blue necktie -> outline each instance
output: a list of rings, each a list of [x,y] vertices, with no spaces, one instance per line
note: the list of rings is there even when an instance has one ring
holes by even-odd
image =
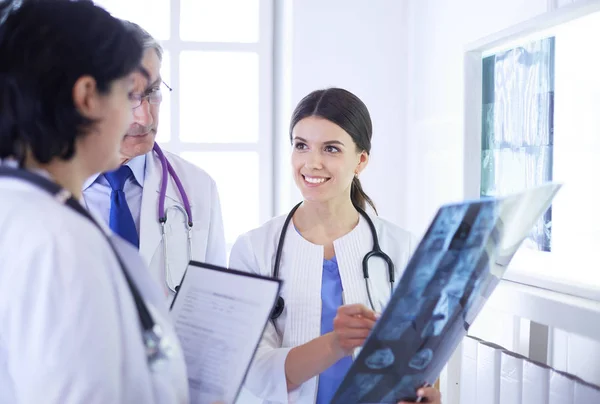
[[[131,168],[123,164],[119,169],[104,174],[112,189],[111,196],[111,200],[109,224],[110,228],[117,234],[132,244],[139,249],[139,238],[133,217],[126,200],[126,197],[123,188],[126,181],[132,174]]]

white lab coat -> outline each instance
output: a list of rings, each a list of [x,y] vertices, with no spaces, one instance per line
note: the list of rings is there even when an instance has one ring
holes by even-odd
[[[214,180],[203,170],[174,154],[163,151],[179,177],[188,196],[191,207],[194,224],[192,228],[192,259],[197,261],[226,266],[226,248],[222,216],[219,197]],[[160,161],[154,151],[146,155],[146,165],[140,219],[140,242],[139,253],[149,268],[153,278],[163,287],[163,292],[172,298],[174,293],[169,290],[166,283],[163,246],[161,235],[161,226],[158,221],[158,207],[162,170]],[[187,231],[184,224],[184,215],[172,208],[168,213],[167,224],[168,252],[172,278],[179,284],[186,269],[188,260],[187,243]],[[175,182],[170,175],[166,191],[165,211],[169,206],[175,205],[184,206]]]
[[[238,403],[289,403],[312,404],[316,401],[317,376],[288,394],[284,366],[287,354],[293,348],[320,336],[321,310],[321,287],[324,252],[323,247],[308,242],[290,225],[286,234],[279,276],[283,280],[282,295],[285,301],[285,310],[276,321],[277,329],[269,322],[259,346]],[[345,304],[361,303],[370,307],[362,271],[362,260],[366,253],[372,249],[373,241],[371,232],[365,219],[361,216],[357,227],[333,243],[340,273]],[[268,276],[272,274],[278,240],[286,217],[282,216],[269,221],[261,227],[239,237],[232,249],[230,259],[230,268]],[[406,231],[378,217],[372,217],[382,250],[394,261],[396,284],[404,268],[417,245],[416,240]],[[376,311],[382,311],[390,297],[390,287],[387,268],[382,260],[374,258],[369,261],[370,288]]]
[[[0,404],[103,404],[107,403],[182,404],[190,401],[184,359],[164,302],[164,296],[149,276],[135,249],[117,237],[112,237],[132,277],[156,321],[163,329],[172,346],[172,358],[154,372],[149,369],[141,336],[141,329],[133,299],[118,262],[101,231],[90,221],[68,207],[57,202],[46,192],[33,185],[20,180],[1,178],[0,183],[0,254],[2,260],[0,267]]]

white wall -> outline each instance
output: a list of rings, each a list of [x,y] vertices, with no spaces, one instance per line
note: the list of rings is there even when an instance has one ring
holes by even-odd
[[[409,52],[410,56],[407,123],[407,158],[408,162],[406,192],[408,197],[407,224],[414,231],[421,231],[427,224],[438,206],[442,203],[462,198],[463,190],[463,103],[463,53],[468,44],[483,37],[535,16],[546,11],[547,0],[410,0],[411,37]]]
[[[406,12],[406,2],[397,0],[284,0],[279,6],[277,29],[280,41],[276,44],[276,60],[286,77],[279,77],[277,89],[278,117],[276,136],[279,141],[279,168],[288,170],[290,148],[287,129],[291,111],[300,99],[315,89],[331,86],[343,87],[359,96],[369,108],[374,126],[371,160],[361,179],[366,190],[375,202],[381,215],[399,224],[405,210],[404,201],[404,151],[405,129],[404,102],[406,90],[406,73],[407,65],[405,43],[407,37]],[[277,213],[286,212],[300,197],[290,179],[290,171],[283,171],[278,176],[278,188]]]

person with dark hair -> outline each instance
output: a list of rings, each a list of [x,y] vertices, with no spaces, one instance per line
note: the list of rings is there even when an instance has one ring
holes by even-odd
[[[246,379],[244,395],[260,402],[292,402],[300,404],[329,403],[351,365],[353,352],[362,345],[390,297],[394,287],[417,245],[415,238],[408,232],[376,216],[375,205],[362,188],[359,177],[367,166],[371,149],[372,123],[367,107],[358,97],[344,89],[331,88],[312,92],[300,101],[293,113],[290,126],[290,138],[293,148],[291,159],[294,179],[304,199],[288,215],[275,218],[260,227],[239,237],[231,251],[230,268],[283,279],[282,292],[268,324]],[[417,393],[431,403],[440,403],[440,393],[432,387],[424,387]],[[364,211],[369,206],[375,214]]]
[[[189,403],[189,393],[184,359],[162,295],[145,268],[135,249],[111,233],[107,227],[93,217],[82,205],[83,182],[94,173],[116,169],[120,162],[119,148],[132,119],[132,109],[137,101],[133,92],[134,80],[147,79],[141,66],[142,45],[122,23],[90,1],[62,0],[0,1],[0,383],[0,403],[90,404],[99,403]]]

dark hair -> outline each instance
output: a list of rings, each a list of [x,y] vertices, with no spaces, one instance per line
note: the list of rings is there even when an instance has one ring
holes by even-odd
[[[0,158],[13,157],[22,163],[27,149],[31,150],[34,158],[43,164],[57,157],[66,160],[73,158],[76,138],[86,135],[95,122],[81,115],[76,109],[73,99],[73,88],[77,80],[83,76],[88,75],[94,78],[99,92],[108,93],[114,80],[125,77],[141,65],[142,46],[131,32],[117,19],[101,8],[86,0],[9,0],[0,4],[0,36]]]
[[[305,118],[313,116],[325,119],[337,125],[350,135],[356,145],[358,151],[371,153],[372,123],[369,112],[366,106],[357,96],[346,90],[339,88],[329,88],[314,91],[302,99],[296,107],[292,115],[289,131],[291,141],[293,130],[297,123]],[[369,204],[377,214],[374,203],[364,191],[359,180],[356,176],[351,184],[351,200],[354,205],[363,209]]]

